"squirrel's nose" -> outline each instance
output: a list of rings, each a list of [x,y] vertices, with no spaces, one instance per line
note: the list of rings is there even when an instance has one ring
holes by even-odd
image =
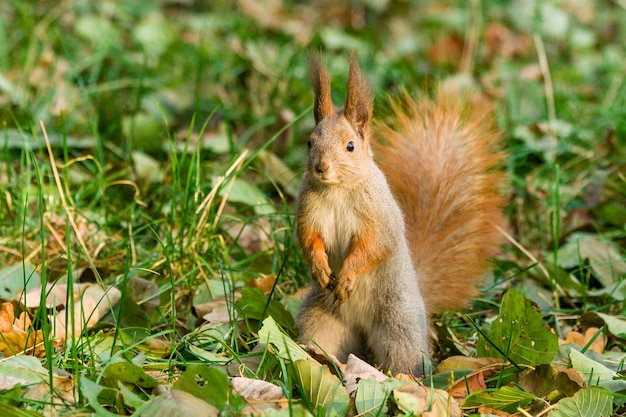
[[[315,166],[316,172],[322,174],[320,173],[324,173],[329,170],[329,165],[327,161],[319,161]]]

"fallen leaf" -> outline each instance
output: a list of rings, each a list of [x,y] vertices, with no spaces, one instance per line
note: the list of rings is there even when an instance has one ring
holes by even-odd
[[[45,404],[46,408],[51,411],[56,407],[63,405],[75,405],[78,397],[78,390],[74,383],[74,379],[70,377],[53,375],[52,380],[52,390],[49,379],[32,387],[24,394],[24,398]]]
[[[502,365],[502,361],[500,358],[484,357],[470,357],[460,355],[452,356],[445,359],[438,364],[434,373],[442,373],[448,371],[455,371],[468,369],[477,371],[481,370],[485,372],[486,368],[493,369],[497,369]]]
[[[451,65],[457,67],[460,65],[463,53],[464,41],[460,35],[456,34],[448,34],[438,38],[435,42],[426,52],[426,56],[431,63],[436,67],[447,65]]]
[[[499,388],[489,391],[474,392],[466,398],[462,405],[465,408],[476,408],[483,405],[508,412],[514,412],[520,407],[525,407],[538,397],[515,387],[507,386],[503,386]]]
[[[559,398],[573,396],[585,383],[580,375],[575,369],[549,364],[545,364],[532,369],[527,369],[520,373],[517,382],[525,391],[533,394],[538,397],[547,398],[552,402],[556,402]]]
[[[9,302],[4,302],[0,308],[0,332],[5,333],[10,331],[13,325],[14,318],[14,308],[13,304]]]
[[[249,406],[249,413],[243,412],[241,414],[258,414],[260,409],[279,409],[284,408],[287,404],[287,400],[284,395],[282,389],[276,385],[265,381],[241,377],[234,377],[231,381],[232,389],[245,399]]]
[[[496,57],[504,57],[509,59],[522,56],[529,51],[532,44],[531,37],[527,34],[518,34],[513,32],[500,22],[491,22],[485,30],[485,44],[487,48],[487,53],[490,60]]]
[[[140,414],[141,417],[159,417],[163,416],[182,417],[217,417],[219,414],[219,409],[187,392],[173,389],[155,398]]]
[[[226,228],[228,233],[242,248],[247,255],[254,255],[271,248],[273,244],[270,239],[271,228],[268,221],[260,216],[255,223],[247,224],[240,222],[229,224]],[[246,201],[251,205],[258,204],[259,198],[255,200]],[[254,199],[254,192],[250,191],[251,199]],[[237,201],[245,199],[239,198]],[[243,193],[247,195],[249,193]]]
[[[194,306],[195,315],[200,315],[205,322],[217,324],[218,323],[229,323],[233,317],[231,313],[232,309],[224,299],[217,299]]]
[[[477,351],[479,355],[500,358],[506,355],[506,359],[517,365],[527,365],[534,366],[544,363],[550,363],[558,350],[558,337],[544,327],[542,314],[536,310],[532,302],[519,292],[510,288],[503,297],[499,315],[490,325],[485,327],[482,331],[477,344]]]
[[[121,293],[116,287],[110,287],[105,290],[101,286],[91,284],[86,286],[79,300],[74,303],[73,310],[73,315],[65,314],[65,311],[61,311],[49,318],[54,324],[53,330],[55,340],[60,342],[72,337],[80,335],[84,330],[92,327],[118,303],[121,298]]]
[[[387,380],[387,376],[371,365],[351,353],[348,357],[347,362],[343,371],[343,375],[345,382],[346,389],[351,396],[356,391],[359,380],[364,380],[372,377],[375,381],[380,382]]]
[[[572,367],[576,370],[587,383],[591,385],[600,385],[603,387],[615,392],[626,390],[626,381],[619,379],[619,374],[613,370],[573,348],[570,348],[569,356]],[[593,352],[588,352],[590,357]]]
[[[547,417],[591,416],[608,416],[613,415],[613,393],[601,387],[593,386],[582,389],[570,398],[566,398],[559,402],[556,408],[549,413]]]
[[[362,379],[358,381],[358,386],[354,398],[354,405],[359,416],[368,417],[375,417],[388,414],[387,400],[395,387],[404,383],[393,379],[387,379],[383,381],[378,381],[371,377],[366,379]]]
[[[153,281],[135,276],[127,280],[127,288],[131,288],[133,291],[133,298],[147,314],[151,314],[157,310],[160,305],[160,290],[158,285]]]
[[[174,389],[184,391],[211,404],[219,409],[224,408],[232,395],[226,374],[214,367],[199,365],[189,365],[173,386]]]
[[[589,327],[584,334],[574,331],[569,332],[566,336],[565,340],[559,340],[559,344],[573,343],[580,346],[587,346],[591,342],[588,349],[601,354],[604,352],[607,342],[606,335],[599,328],[593,327]],[[593,339],[593,342],[590,341]]]
[[[44,339],[42,330],[33,330],[30,326],[30,320],[24,311],[17,320],[14,315],[14,307],[12,302],[6,302],[2,304],[0,312],[0,347],[0,351],[7,357],[15,355],[19,353],[40,357],[45,355]]]
[[[267,347],[274,351],[277,356],[283,359],[292,361],[305,360],[310,360],[311,358],[300,346],[281,330],[272,316],[270,316],[263,320],[262,326],[258,333],[259,337],[259,342],[262,346]]]
[[[626,262],[621,255],[617,246],[611,241],[595,235],[583,233],[575,233],[568,238],[567,243],[560,248],[558,252],[558,265],[566,269],[573,268],[580,268],[582,262],[588,262],[595,275],[604,287],[608,287],[614,284],[618,281],[620,276],[626,275]]]
[[[515,416],[519,415],[517,413],[511,414],[504,411],[495,409],[484,405],[481,405],[483,406],[478,407],[477,412],[480,416],[489,416],[506,417]]]
[[[71,295],[67,285],[55,283],[48,283],[45,288],[45,292],[41,286],[40,286],[25,293],[20,292],[15,296],[15,300],[23,304],[27,308],[37,308],[41,305],[41,300],[45,299],[46,308],[58,308],[66,305],[70,302],[74,302],[80,299],[80,297],[86,288],[92,284],[81,283],[73,285]]]
[[[462,412],[456,401],[445,391],[438,389],[434,389],[420,385],[406,384],[398,387],[393,390],[393,395],[399,408],[406,413],[411,413],[425,417],[443,416],[450,417],[462,416]]]
[[[447,390],[450,395],[457,401],[460,405],[466,397],[473,392],[479,391],[487,388],[484,378],[484,374],[481,372],[477,372],[479,373],[472,374],[462,379],[457,382]]]
[[[265,275],[260,278],[253,278],[249,285],[252,287],[261,289],[265,294],[269,294],[276,282],[277,278],[275,274],[268,274],[270,275]]]
[[[295,372],[304,395],[311,400],[314,408],[320,408],[324,410],[324,414],[329,415],[337,415],[341,416],[346,415],[349,409],[349,397],[345,388],[337,377],[330,372],[328,366],[319,364],[311,360],[298,360],[294,362]]]
[[[32,386],[49,380],[49,373],[47,369],[43,367],[40,360],[31,356],[19,355],[21,356],[13,356],[3,359],[0,368],[0,389],[8,390],[18,384],[22,386]]]

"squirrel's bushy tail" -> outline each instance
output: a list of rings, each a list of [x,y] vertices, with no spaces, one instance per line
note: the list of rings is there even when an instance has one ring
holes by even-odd
[[[405,216],[407,236],[425,304],[429,314],[464,307],[472,296],[477,294],[476,286],[489,268],[489,259],[497,252],[502,236],[497,227],[503,227],[504,221],[502,210],[506,200],[503,193],[503,184],[506,177],[502,169],[504,154],[501,147],[500,136],[494,125],[491,104],[481,99],[463,99],[459,93],[446,93],[440,88],[433,99],[425,97],[413,98],[408,95],[392,104],[394,119],[376,126],[374,149],[377,162],[385,174],[393,193]]]

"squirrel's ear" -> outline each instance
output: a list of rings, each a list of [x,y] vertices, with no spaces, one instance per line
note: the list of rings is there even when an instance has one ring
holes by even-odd
[[[315,96],[314,109],[314,115],[316,124],[320,122],[323,118],[332,112],[333,108],[330,90],[330,79],[327,71],[323,64],[321,55],[317,53],[312,53],[309,58],[309,73],[313,86]]]
[[[358,134],[364,137],[370,120],[372,115],[373,103],[373,97],[365,76],[361,72],[355,54],[352,53],[350,59],[350,66],[347,91],[347,97],[344,111],[344,115],[349,122],[353,125]]]

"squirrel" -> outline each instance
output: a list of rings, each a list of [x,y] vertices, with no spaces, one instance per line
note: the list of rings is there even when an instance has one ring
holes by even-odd
[[[502,211],[506,200],[502,189],[506,176],[502,169],[504,157],[500,135],[494,125],[491,107],[485,99],[462,99],[460,93],[447,93],[440,87],[432,99],[421,93],[414,98],[407,93],[391,104],[392,116],[388,123],[372,122],[373,95],[353,53],[350,58],[346,103],[343,109],[334,108],[331,100],[330,79],[319,55],[310,56],[309,69],[315,96],[313,110],[316,125],[307,142],[308,152],[297,204],[296,237],[305,261],[310,268],[313,282],[297,316],[300,343],[316,345],[343,363],[349,354],[371,355],[382,370],[423,375],[430,371],[429,317],[446,310],[463,308],[478,291],[476,287],[489,268],[489,260],[498,251],[504,219]]]

